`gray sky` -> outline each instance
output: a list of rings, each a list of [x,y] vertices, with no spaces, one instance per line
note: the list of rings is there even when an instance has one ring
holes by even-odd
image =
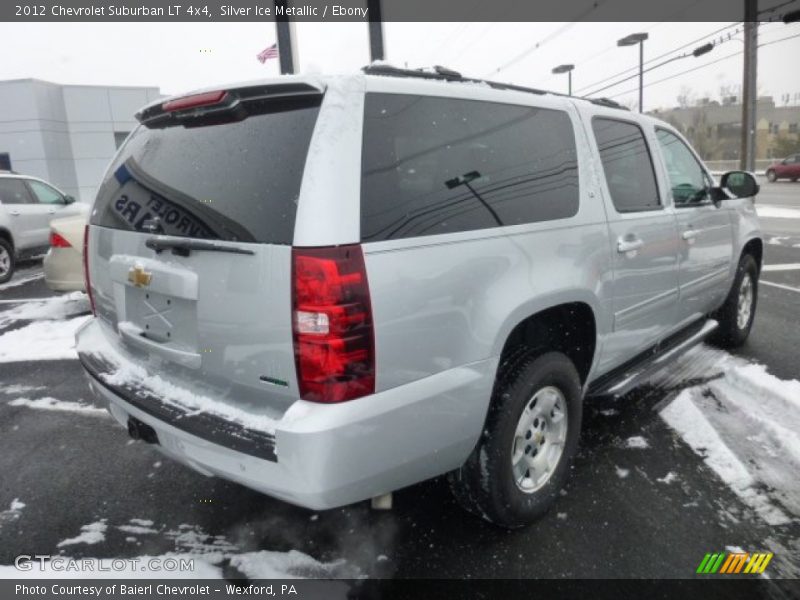
[[[204,86],[276,75],[278,71],[277,60],[261,65],[254,56],[276,39],[273,23],[0,23],[0,38],[6,59],[0,63],[0,80],[32,77],[60,83],[114,85],[152,85],[171,95]],[[566,92],[567,75],[550,75],[551,68],[562,63],[574,63],[573,88],[578,94],[590,91],[586,86],[638,65],[638,48],[616,48],[616,40],[632,32],[648,31],[650,38],[645,44],[645,61],[694,40],[700,40],[680,52],[688,51],[717,36],[708,35],[731,23],[386,23],[387,60],[399,66],[415,67],[442,64],[471,75]],[[717,98],[721,85],[740,86],[742,74],[741,33],[700,58],[688,57],[645,74],[645,109],[673,106],[682,87],[689,87],[697,96]],[[331,73],[350,72],[368,63],[367,28],[365,24],[298,23],[298,38],[301,69]],[[800,94],[800,71],[796,64],[800,51],[800,37],[759,48],[759,94],[773,95],[779,104],[783,94]],[[764,24],[759,28],[761,44],[800,34],[800,24]],[[638,79],[633,79],[599,94],[636,105]],[[660,83],[655,81],[731,56],[735,56]],[[722,33],[735,32],[735,26]]]

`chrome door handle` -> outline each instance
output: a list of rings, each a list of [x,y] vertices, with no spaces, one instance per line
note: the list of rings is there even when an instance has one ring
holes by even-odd
[[[700,231],[691,228],[686,230],[682,233],[682,239],[687,240],[691,240],[697,236],[699,232]]]
[[[53,209],[49,209],[48,212],[48,214],[55,214],[55,210]]]
[[[636,250],[641,249],[644,245],[644,241],[638,238],[626,240],[624,239],[618,239],[617,249],[619,253],[625,253]]]
[[[21,213],[17,210],[10,210],[9,213],[10,215],[15,216],[19,216],[20,214]]]

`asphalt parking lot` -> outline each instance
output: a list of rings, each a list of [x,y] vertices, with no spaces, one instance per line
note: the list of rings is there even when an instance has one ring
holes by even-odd
[[[42,282],[40,261],[26,262],[10,283],[0,287],[0,565],[11,565],[18,554],[49,553],[77,557],[115,557],[191,555],[212,575],[260,577],[281,575],[324,576],[495,578],[572,577],[625,578],[692,577],[704,554],[721,550],[775,553],[766,574],[772,578],[800,578],[800,462],[800,382],[797,348],[800,335],[800,183],[764,184],[756,206],[764,206],[765,256],[757,317],[750,341],[734,356],[702,345],[647,385],[623,398],[587,406],[582,444],[571,478],[556,507],[534,526],[516,532],[501,531],[458,509],[442,478],[396,492],[393,511],[373,512],[366,503],[318,514],[294,507],[224,481],[203,476],[163,458],[153,447],[133,441],[91,398],[77,361],[54,350],[84,317],[87,306],[79,296],[54,298]],[[707,427],[699,430],[684,418],[690,408]],[[45,318],[19,308],[43,305]],[[37,338],[22,335],[38,322]],[[56,358],[43,361],[37,353]]]

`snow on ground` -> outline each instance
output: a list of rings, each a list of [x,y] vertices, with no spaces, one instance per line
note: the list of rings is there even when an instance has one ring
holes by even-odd
[[[73,538],[64,539],[56,545],[60,548],[67,545],[84,544],[96,544],[105,540],[105,533],[107,529],[106,519],[102,519],[98,521],[81,527],[81,534]]]
[[[24,397],[19,397],[7,403],[12,406],[25,406],[33,409],[42,410],[80,413],[81,414],[91,416],[109,416],[109,413],[104,409],[80,402],[63,401],[50,397],[46,397],[35,399],[31,399]]]
[[[35,321],[25,326],[0,335],[0,362],[13,362],[39,360],[77,359],[74,336],[77,329],[92,316],[88,315],[66,320],[52,320]]]
[[[0,388],[0,393],[7,395],[15,395],[27,393],[33,391],[37,391],[42,390],[47,388],[44,386],[31,386],[25,385],[16,384]]]
[[[757,215],[761,218],[800,219],[800,209],[793,208],[789,207],[768,205],[756,204],[756,209]]]
[[[358,569],[349,565],[344,559],[323,562],[296,550],[281,552],[263,550],[244,552],[223,536],[211,536],[198,526],[183,524],[176,529],[169,529],[163,524],[152,530],[174,544],[174,549],[159,555],[144,555],[132,558],[92,557],[74,559],[66,555],[56,556],[40,570],[38,562],[29,571],[21,571],[10,565],[0,567],[0,579],[21,578],[79,578],[89,576],[95,578],[222,578],[223,569],[227,564],[249,578],[357,578],[362,576]],[[106,519],[81,527],[81,535],[58,543],[58,547],[75,544],[96,544],[105,540],[106,533],[112,535]],[[130,519],[127,524],[111,528],[125,532],[134,527],[148,528],[155,526],[152,520]],[[94,566],[94,570],[69,569],[69,561],[90,560]],[[173,569],[181,561],[193,561],[192,568]],[[119,571],[112,568],[112,560],[118,565],[124,560],[127,567]],[[137,538],[125,536],[126,541],[136,544]]]
[[[44,274],[40,269],[38,272],[28,273],[21,270],[13,275],[11,281],[0,285],[0,291],[15,287],[43,278]]]
[[[319,578],[328,578],[347,577],[345,560],[339,560],[329,563],[322,563],[304,553],[294,550],[287,552],[275,552],[263,550],[262,551],[239,554],[231,557],[230,564],[250,579]]]
[[[1,532],[5,524],[15,521],[21,516],[22,509],[25,508],[26,504],[22,502],[16,497],[11,503],[9,509],[0,512],[0,530]]]
[[[88,296],[81,292],[74,292],[69,294],[44,298],[40,300],[28,300],[14,306],[10,309],[0,313],[0,329],[17,320],[58,320],[90,311]]]
[[[633,436],[628,438],[625,442],[625,447],[633,449],[644,449],[649,448],[649,444],[645,438],[641,436]]]
[[[769,525],[780,525],[800,520],[800,437],[800,382],[781,380],[769,374],[764,367],[707,346],[699,346],[686,354],[655,383],[663,387],[671,387],[681,379],[688,380],[699,378],[697,384],[682,390],[672,402],[660,411],[660,415],[728,486],[748,506]]]
[[[72,558],[68,556],[59,556],[45,562],[42,569],[37,561],[30,570],[18,570],[12,565],[0,565],[0,579],[136,579],[140,578],[163,579],[217,579],[222,577],[221,569],[200,557],[171,553],[160,555],[144,555],[131,558]],[[178,570],[180,560],[193,560],[193,570]],[[87,560],[91,568],[82,568]],[[124,569],[119,569],[119,565],[124,565]]]

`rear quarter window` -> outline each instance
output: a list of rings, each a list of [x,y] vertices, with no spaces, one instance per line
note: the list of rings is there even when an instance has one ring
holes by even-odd
[[[578,171],[573,125],[566,112],[542,108],[439,97],[375,93],[366,95],[362,160],[361,217],[361,238],[366,242],[467,231],[567,218],[577,214],[579,202]]]
[[[319,99],[264,107],[240,121],[192,126],[175,125],[162,128],[138,127],[120,150],[98,192],[91,219],[92,224],[123,230],[165,234],[184,237],[284,244],[292,244],[298,197],[307,153],[319,108]]]

